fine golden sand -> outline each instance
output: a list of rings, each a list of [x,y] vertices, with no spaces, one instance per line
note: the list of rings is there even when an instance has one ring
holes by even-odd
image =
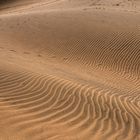
[[[0,5],[0,140],[140,140],[140,0],[1,0]]]

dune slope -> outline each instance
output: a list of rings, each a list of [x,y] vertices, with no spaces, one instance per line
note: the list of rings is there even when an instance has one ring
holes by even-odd
[[[6,1],[0,3],[0,95],[0,140],[92,140],[140,140],[140,24],[139,1],[118,1],[108,0],[104,1],[76,0],[43,0],[39,2],[36,0],[16,0],[12,2]]]

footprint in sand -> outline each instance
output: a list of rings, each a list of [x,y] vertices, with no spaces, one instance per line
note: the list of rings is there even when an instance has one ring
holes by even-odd
[[[17,52],[14,50],[9,50],[12,52]]]
[[[40,54],[38,54],[38,57],[42,57],[42,55]]]
[[[30,54],[30,52],[24,52],[24,54]]]

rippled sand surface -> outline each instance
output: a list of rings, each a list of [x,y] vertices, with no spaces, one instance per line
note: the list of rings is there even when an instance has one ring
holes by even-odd
[[[2,0],[0,3],[0,140],[140,140],[140,1],[114,0],[39,0]]]

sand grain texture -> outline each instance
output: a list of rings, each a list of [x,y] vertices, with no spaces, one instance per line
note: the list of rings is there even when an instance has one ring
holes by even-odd
[[[140,140],[140,2],[137,0],[133,1],[129,0],[78,0],[15,0],[12,1],[4,0],[0,2],[0,140]]]

